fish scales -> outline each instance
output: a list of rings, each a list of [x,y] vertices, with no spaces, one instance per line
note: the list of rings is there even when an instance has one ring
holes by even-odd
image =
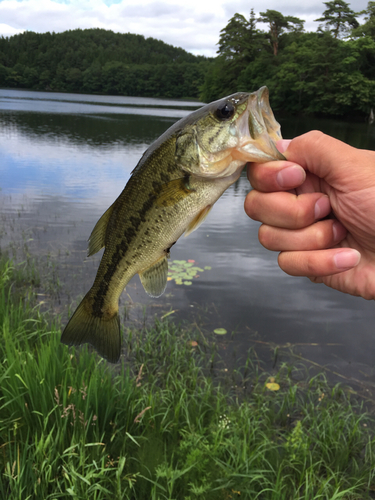
[[[253,94],[238,93],[200,108],[175,124],[163,134],[146,150],[122,192],[117,199],[98,221],[89,239],[89,256],[105,248],[93,285],[80,304],[65,328],[61,340],[68,345],[79,345],[86,342],[91,343],[100,355],[112,362],[118,361],[121,350],[121,340],[118,307],[119,298],[126,285],[137,272],[148,295],[156,297],[162,294],[167,283],[168,259],[171,248],[183,233],[188,234],[194,230],[203,222],[213,205],[226,189],[237,180],[246,162],[284,159],[274,143],[281,138],[280,127],[274,118],[268,99],[268,90],[264,87]]]
[[[100,304],[96,309],[100,310],[99,318],[102,313],[103,298],[112,299],[107,294],[112,282],[118,282],[120,287],[124,281],[128,282],[134,274],[132,267],[142,247],[152,246],[155,231],[166,216],[165,211],[150,214],[161,186],[172,179],[173,173],[172,164],[165,152],[169,149],[163,146],[150,157],[146,169],[139,172],[142,177],[131,177],[127,185],[127,189],[121,193],[116,203],[106,234],[105,244],[106,248],[92,289],[94,302]],[[132,248],[132,252],[128,254],[127,259],[120,265],[129,248]],[[112,289],[114,294],[119,293],[118,286]],[[136,216],[125,217],[127,213],[136,213]],[[153,169],[152,176],[148,174],[150,169]],[[165,174],[164,166],[169,175]],[[140,184],[144,189],[139,189]]]

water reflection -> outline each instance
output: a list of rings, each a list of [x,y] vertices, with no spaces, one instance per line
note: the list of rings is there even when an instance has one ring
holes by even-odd
[[[44,100],[30,92],[0,91],[0,202],[3,224],[0,231],[2,247],[10,242],[41,259],[49,269],[51,259],[58,263],[58,280],[52,281],[45,274],[42,281],[43,292],[56,298],[54,311],[66,314],[68,303],[77,301],[91,286],[100,257],[86,258],[87,239],[97,219],[119,194],[145,149],[177,119],[161,109],[142,107],[143,115],[136,114],[137,109],[120,106],[121,112],[112,112],[119,98],[113,98],[112,106],[106,106],[104,98],[88,96],[82,113],[82,96],[77,97],[77,104],[71,96],[61,96],[60,101]],[[198,318],[208,332],[217,327],[224,327],[235,336],[220,341],[238,364],[252,341],[300,344],[297,351],[320,364],[325,364],[347,376],[371,378],[374,355],[372,346],[374,315],[374,303],[341,294],[321,285],[314,285],[306,279],[289,277],[278,268],[275,253],[266,251],[257,241],[258,224],[248,219],[243,210],[244,198],[250,187],[244,173],[237,183],[229,189],[217,203],[203,226],[187,238],[182,238],[172,249],[171,259],[194,259],[199,266],[212,266],[212,271],[206,271],[189,286],[180,286],[169,282],[166,294],[160,300],[151,300],[146,296],[136,276],[122,296],[122,303],[142,314],[142,308],[137,309],[136,304],[146,304],[150,312],[176,310],[175,317],[193,321]],[[317,128],[359,147],[374,149],[375,127],[332,120],[321,120],[281,117],[284,138]],[[51,113],[50,103],[65,108],[64,112]],[[187,110],[172,109],[182,117]],[[106,110],[101,115],[97,113],[98,108]],[[149,105],[140,99],[141,106]],[[271,359],[271,353],[267,351],[266,356]],[[95,105],[88,102],[98,99]]]
[[[139,144],[151,142],[177,120],[173,118],[162,118],[158,116],[146,116],[129,114],[115,115],[108,113],[104,116],[77,114],[67,114],[11,112],[2,111],[0,115],[0,122],[2,130],[2,136],[7,136],[23,134],[25,139],[40,140],[50,143],[63,140],[75,145],[87,145],[111,147],[117,144]],[[186,112],[181,112],[183,116]]]
[[[105,104],[106,106],[113,105],[127,106],[146,107],[149,109],[153,107],[160,108],[164,107],[169,108],[191,109],[199,107],[201,103],[194,100],[190,101],[183,101],[176,99],[164,98],[166,99],[159,98],[123,96],[93,95],[67,93],[27,91],[21,91],[9,89],[0,89],[0,98],[1,108],[4,108],[3,103],[22,101],[44,101],[44,105],[48,101],[60,103],[83,103],[95,105]]]
[[[360,149],[364,149],[375,150],[375,126],[370,125],[366,122],[342,121],[337,119],[320,119],[312,117],[280,117],[279,120],[284,138],[292,138],[312,130],[319,130]]]

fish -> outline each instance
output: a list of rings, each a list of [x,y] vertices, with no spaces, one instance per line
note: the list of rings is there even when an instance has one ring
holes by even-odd
[[[61,342],[68,345],[79,345],[89,342],[99,354],[110,362],[115,363],[119,360],[121,352],[121,335],[118,300],[123,290],[134,275],[138,274],[145,291],[152,297],[160,297],[166,288],[168,269],[168,260],[171,248],[183,234],[188,235],[202,224],[215,203],[228,187],[238,179],[245,164],[249,162],[263,162],[286,159],[276,148],[276,142],[282,138],[279,124],[276,120],[269,103],[269,92],[266,86],[253,93],[239,92],[201,107],[175,123],[146,150],[131,175],[123,191],[97,222],[89,238],[88,247],[88,257],[105,247],[93,285],[78,306],[62,333]]]

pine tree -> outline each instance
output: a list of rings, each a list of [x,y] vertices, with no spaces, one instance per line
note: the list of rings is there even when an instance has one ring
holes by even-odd
[[[332,27],[330,31],[333,34],[334,38],[339,38],[347,36],[351,29],[356,28],[359,26],[357,19],[358,14],[353,11],[349,8],[349,4],[341,0],[332,0],[334,1],[323,2],[328,8],[323,12],[323,16],[315,20],[317,22],[323,22],[327,27]],[[321,25],[319,29],[323,29]]]
[[[279,42],[281,34],[285,31],[292,31],[303,32],[303,25],[305,21],[293,16],[285,16],[277,11],[268,9],[266,12],[260,12],[261,17],[257,20],[269,24],[269,38],[273,51],[274,56],[277,56],[278,52]]]

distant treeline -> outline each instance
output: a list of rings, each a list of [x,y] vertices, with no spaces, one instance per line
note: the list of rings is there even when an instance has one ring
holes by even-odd
[[[191,54],[181,48],[177,48],[155,39],[133,34],[122,34],[102,29],[92,29],[82,30],[78,29],[59,33],[40,33],[28,32],[10,37],[0,37],[0,86],[4,87],[71,92],[98,93],[120,95],[186,98],[198,98],[203,84],[208,64],[207,58]]]
[[[216,58],[209,59],[202,56],[196,56],[158,40],[132,34],[121,34],[101,29],[77,30],[55,33],[38,34],[29,32],[7,38],[0,38],[0,86],[44,90],[180,98],[198,98],[208,102],[238,91],[253,91],[264,85],[269,87],[273,109],[296,113],[330,115],[368,115],[375,106],[375,1],[369,1],[366,9],[355,13],[344,0],[323,1],[326,8],[321,17],[315,20],[319,23],[317,32],[304,32],[304,20],[272,10],[261,12],[258,18],[251,8],[249,20],[237,12],[221,31]],[[265,31],[257,28],[259,21],[269,26]]]

